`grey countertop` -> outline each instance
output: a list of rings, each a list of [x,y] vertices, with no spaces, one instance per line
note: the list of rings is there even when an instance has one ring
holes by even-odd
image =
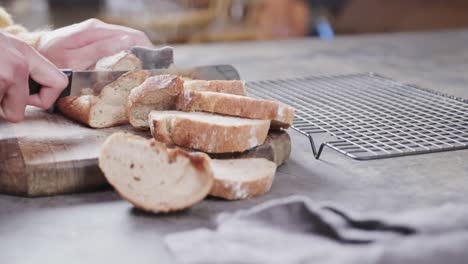
[[[112,191],[40,198],[23,198],[0,195],[0,263],[167,263],[173,260],[162,241],[165,234],[194,228],[211,226],[211,219],[224,210],[230,211],[248,207],[275,198],[296,194],[306,195],[318,203],[332,203],[354,210],[382,210],[395,212],[445,203],[468,203],[468,150],[423,155],[371,161],[355,161],[330,150],[326,150],[319,161],[313,158],[307,138],[291,130],[293,150],[290,160],[280,168],[271,192],[261,197],[244,201],[230,202],[213,199],[208,199],[187,211],[166,215],[150,215],[135,209]],[[176,61],[180,66],[225,63],[236,65],[244,79],[252,80],[314,75],[353,73],[373,71],[409,83],[463,97],[468,99],[468,30],[451,32],[413,33],[351,37],[341,37],[331,41],[322,41],[311,39],[229,44],[219,44],[175,47]]]

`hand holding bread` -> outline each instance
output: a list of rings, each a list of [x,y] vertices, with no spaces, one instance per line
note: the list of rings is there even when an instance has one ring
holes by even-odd
[[[76,70],[86,70],[91,68],[95,65],[97,61],[104,57],[110,56],[134,46],[140,46],[151,47],[152,45],[146,34],[141,31],[126,27],[117,25],[108,24],[93,18],[82,22],[54,30],[46,32],[42,35],[37,43],[36,48],[40,53],[58,67]]]

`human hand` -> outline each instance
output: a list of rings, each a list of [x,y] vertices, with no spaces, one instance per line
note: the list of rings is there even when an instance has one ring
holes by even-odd
[[[97,19],[90,19],[83,22],[54,30],[46,33],[42,35],[37,44],[37,50],[48,59],[60,68],[69,68],[75,70],[86,70],[95,64],[100,58],[112,55],[133,46],[152,46],[151,42],[143,32],[129,28],[105,23]]]
[[[24,112],[26,105],[33,105],[45,109],[50,107],[55,101],[58,96],[67,85],[68,81],[66,76],[49,61],[42,56],[30,46],[21,40],[9,34],[0,31],[0,48],[1,52],[0,65],[0,119],[4,119],[11,122],[18,122],[24,120]],[[29,95],[28,80],[29,76],[43,86],[38,94]]]

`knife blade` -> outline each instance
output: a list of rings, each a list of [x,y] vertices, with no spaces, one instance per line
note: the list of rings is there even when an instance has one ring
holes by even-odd
[[[60,95],[57,100],[63,97],[72,95],[74,96],[81,95],[83,89],[92,89],[94,94],[99,94],[102,89],[108,84],[117,79],[129,71],[74,71],[67,69],[62,70],[67,76],[69,81],[68,85]],[[209,65],[183,69],[173,66],[166,69],[154,69],[146,70],[150,76],[165,74],[172,74],[195,79],[210,80],[239,80],[240,76],[237,70],[231,65]],[[29,81],[29,87],[30,95],[33,94],[39,93],[42,85],[30,78]],[[50,110],[54,111],[55,107]]]

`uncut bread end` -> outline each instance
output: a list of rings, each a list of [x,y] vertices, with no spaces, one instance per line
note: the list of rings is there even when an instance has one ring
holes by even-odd
[[[226,115],[255,119],[261,119],[272,120],[272,128],[287,128],[292,125],[294,116],[294,108],[278,101],[258,99],[249,97],[230,94],[211,92],[188,91],[188,90],[179,95],[176,106],[177,110],[186,111],[200,111]]]
[[[142,69],[142,63],[139,58],[135,56],[135,55],[128,51],[123,51],[107,57],[101,58],[95,65],[91,70],[100,71],[129,71],[133,70]]]
[[[168,148],[163,144],[152,139],[148,140],[138,136],[122,133],[115,133],[105,140],[99,158],[99,166],[109,182],[122,197],[137,207],[143,210],[156,213],[176,211],[190,207],[205,198],[211,190],[213,182],[213,176],[209,157],[202,153],[189,153],[178,148]]]
[[[194,149],[209,153],[217,153],[242,152],[262,144],[264,142],[268,132],[270,124],[270,120],[258,120],[216,115],[198,112],[158,111],[152,111],[149,115],[150,126],[153,137],[157,140],[170,144],[175,144],[180,146]]]
[[[209,81],[203,80],[190,80],[184,82],[184,90],[196,91],[200,91],[215,92],[233,94],[246,96],[247,94],[245,87],[245,81],[241,80],[213,80]]]
[[[148,76],[147,72],[143,70],[138,70],[125,73],[116,80],[104,87],[99,95],[92,95],[70,96],[59,99],[58,106],[59,110],[67,117],[80,122],[94,128],[101,128],[114,126],[128,122],[125,109],[126,100],[131,90],[142,83]]]
[[[214,184],[210,192],[211,196],[219,197],[229,200],[233,200],[246,199],[264,194],[270,190],[276,173],[276,165],[275,163],[262,158],[251,158],[248,159],[211,160],[211,165],[214,177]]]
[[[138,129],[149,129],[148,116],[152,110],[174,110],[177,97],[183,88],[183,80],[174,75],[156,75],[148,78],[140,85],[131,91],[126,103],[126,113],[130,123],[134,127]]]

